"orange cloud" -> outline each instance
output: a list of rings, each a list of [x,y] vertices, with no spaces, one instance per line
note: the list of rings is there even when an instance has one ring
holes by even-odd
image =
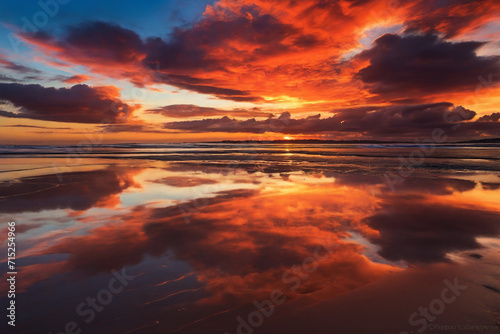
[[[74,75],[64,80],[65,83],[74,84],[76,84],[84,82],[89,80],[91,78],[85,75]]]

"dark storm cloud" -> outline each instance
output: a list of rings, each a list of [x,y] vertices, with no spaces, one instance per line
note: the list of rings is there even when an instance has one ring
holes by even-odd
[[[357,76],[366,84],[369,91],[387,97],[419,97],[423,95],[452,91],[468,90],[472,91],[478,86],[478,76],[496,75],[500,70],[499,56],[483,57],[477,56],[476,51],[485,44],[481,42],[447,42],[432,34],[399,36],[394,34],[385,34],[377,39],[371,49],[364,51],[358,55],[358,59],[366,59],[370,61],[370,65],[358,72]]]
[[[8,101],[15,106],[20,108],[19,112],[15,113],[3,111],[1,116],[17,118],[27,118],[41,120],[64,122],[95,123],[118,123],[126,121],[126,117],[137,107],[127,105],[127,104],[117,99],[117,94],[115,87],[92,87],[82,84],[67,88],[44,87],[36,84],[31,84],[27,85],[14,83],[9,84],[5,83],[0,83],[0,100]]]

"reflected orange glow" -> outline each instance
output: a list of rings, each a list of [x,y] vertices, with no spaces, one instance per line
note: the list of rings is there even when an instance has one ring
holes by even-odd
[[[368,175],[318,171],[314,173],[296,172],[288,174],[248,174],[241,170],[223,176],[218,169],[154,168],[115,166],[100,170],[68,174],[67,179],[72,181],[73,192],[66,202],[61,202],[60,195],[67,192],[64,185],[32,195],[38,199],[36,210],[52,217],[61,227],[52,226],[48,232],[42,230],[29,237],[29,249],[22,253],[23,261],[33,259],[34,263],[20,266],[19,271],[30,278],[19,287],[23,293],[29,293],[33,287],[69,277],[91,277],[122,268],[143,268],[139,273],[153,283],[142,286],[149,292],[129,305],[140,309],[155,310],[161,305],[169,305],[182,296],[193,296],[189,303],[192,310],[183,325],[218,312],[224,313],[267,298],[273,290],[279,289],[291,304],[295,300],[303,300],[302,306],[294,305],[294,311],[343,295],[419,264],[448,262],[455,252],[480,248],[476,237],[493,237],[499,234],[498,220],[500,212],[486,196],[493,200],[499,193],[493,186],[482,186],[470,180],[446,179],[435,180],[425,178],[407,182],[395,193],[389,193],[383,179]],[[147,266],[148,261],[174,261],[184,264],[185,269],[167,276]],[[3,205],[11,210],[19,210],[27,223],[36,222],[37,213],[24,212],[16,196],[7,198]],[[23,191],[24,179],[10,192]],[[39,176],[36,182],[45,183],[52,176]],[[176,264],[160,266],[167,270],[176,270]],[[50,259],[47,264],[40,264],[35,259]],[[468,225],[473,216],[476,222],[474,226]],[[35,225],[29,231],[36,231],[41,225]],[[451,224],[454,229],[454,234],[448,234]]]

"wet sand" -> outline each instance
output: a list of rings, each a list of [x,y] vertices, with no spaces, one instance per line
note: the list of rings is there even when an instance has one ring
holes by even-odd
[[[3,230],[7,221],[17,222],[19,279],[18,302],[24,306],[17,319],[22,333],[61,332],[69,321],[87,333],[409,333],[498,332],[500,277],[500,179],[497,148],[471,147],[439,148],[422,163],[414,166],[411,175],[392,185],[385,176],[397,174],[401,157],[410,156],[416,147],[391,147],[281,146],[246,148],[227,146],[214,148],[180,147],[143,148],[103,148],[68,159],[67,152],[59,155],[3,152],[0,176],[0,210]],[[420,314],[420,306],[429,308],[427,316]],[[112,281],[117,275],[131,279]],[[2,277],[2,297],[6,286]],[[88,304],[94,297],[97,305]],[[125,285],[119,290],[117,281]],[[124,149],[120,155],[112,153]]]

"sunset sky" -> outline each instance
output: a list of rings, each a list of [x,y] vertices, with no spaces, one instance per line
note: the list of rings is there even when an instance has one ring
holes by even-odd
[[[500,137],[500,2],[496,0],[473,1],[467,0],[260,0],[206,1],[196,0],[106,1],[74,0],[10,1],[1,0],[0,6],[0,139],[3,144],[76,144],[98,134],[94,143],[294,139],[348,139],[409,140],[431,138],[434,129],[443,129],[453,141]]]

